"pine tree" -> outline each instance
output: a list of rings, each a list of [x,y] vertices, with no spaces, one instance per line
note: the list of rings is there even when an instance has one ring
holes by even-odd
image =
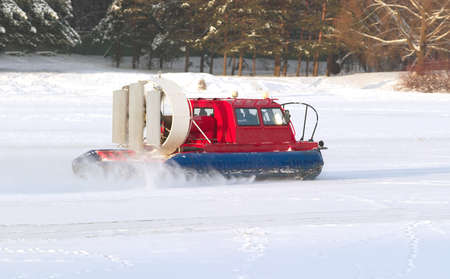
[[[104,18],[108,9],[114,0],[72,0],[74,18],[72,19],[73,23],[73,27],[79,32],[87,32],[85,33],[92,31],[97,24]]]
[[[177,16],[179,12],[179,5],[180,1],[167,1],[154,5],[151,17],[157,28],[155,31],[157,35],[150,41],[151,45],[147,48],[147,52],[149,55],[149,70],[151,67],[151,57],[155,56],[159,57],[159,68],[162,69],[165,62],[169,62],[180,55],[180,48],[182,39],[176,36],[177,28],[172,27],[177,25],[176,23],[179,19]]]
[[[256,58],[257,46],[265,41],[263,37],[259,35],[259,30],[260,26],[258,20],[262,14],[260,4],[258,0],[245,0],[240,2],[241,6],[236,7],[234,13],[236,19],[237,39],[234,45],[231,49],[231,52],[239,53],[239,65],[238,67],[239,71],[238,73],[240,77],[242,75],[243,61],[243,57],[246,52],[252,52],[254,60]],[[253,67],[252,72],[255,73],[255,63],[253,63]]]
[[[126,35],[124,32],[126,28],[126,19],[123,10],[122,4],[123,0],[115,0],[111,5],[106,15],[93,30],[94,36],[94,42],[101,43],[107,43],[110,45],[106,54],[111,53],[117,68],[120,66],[121,59],[123,55],[123,49],[122,42],[126,40]]]
[[[192,19],[192,23],[196,26],[192,29],[195,31],[193,44],[195,49],[200,52],[200,71],[203,72],[204,68],[205,61],[204,61],[206,54],[209,54],[210,62],[209,60],[210,73],[212,73],[213,63],[213,59],[216,52],[217,54],[217,44],[213,42],[209,41],[202,40],[202,37],[209,32],[211,27],[213,23],[214,5],[214,1],[207,2],[202,0],[192,0],[188,2],[190,2],[193,7],[194,12]]]
[[[35,46],[30,38],[34,34],[36,29],[32,26],[26,13],[12,0],[0,0],[0,49],[9,49],[24,50],[32,48]]]
[[[77,32],[69,24],[68,20],[71,16],[71,8],[70,1],[66,0],[54,0],[51,2],[55,9],[47,2],[43,0],[34,0],[30,1],[26,0],[16,0],[17,3],[27,15],[36,33],[30,40],[35,44],[37,49],[59,49],[66,50],[79,44],[81,40]],[[54,10],[56,9],[62,14],[60,15]]]
[[[180,53],[181,49],[185,50],[185,72],[189,64],[189,50],[186,46],[185,40],[187,39],[186,30],[190,30],[189,18],[186,17],[186,9],[183,4],[183,1],[179,0],[167,1],[160,4],[155,12],[155,18],[158,22],[161,28],[160,33],[157,38],[153,43],[153,47],[152,49],[156,56],[159,56],[160,60],[160,68],[162,68],[164,61],[168,61],[175,57]]]
[[[230,18],[228,10],[228,7],[233,0],[211,0],[207,4],[211,12],[210,16],[211,20],[209,26],[204,34],[199,39],[199,44],[206,46],[210,49],[213,49],[213,53],[222,53],[224,62],[223,63],[223,75],[227,75],[227,60],[228,54],[230,47]]]
[[[198,9],[199,12],[197,16],[202,18],[203,30],[197,37],[195,44],[196,47],[208,53],[209,57],[209,64],[210,72],[212,75],[214,64],[214,59],[216,55],[221,53],[223,49],[224,45],[223,35],[218,29],[223,23],[223,19],[218,16],[218,7],[221,6],[223,1],[219,1],[211,0],[213,1],[203,2],[203,6]],[[195,0],[200,1],[202,0]]]
[[[228,56],[231,55],[233,63],[232,70],[232,74],[234,73],[237,55],[239,57],[238,70],[240,76],[242,72],[244,54],[248,52],[254,53],[260,37],[257,35],[258,25],[258,17],[261,13],[261,9],[257,0],[243,0],[239,1],[225,0],[220,1],[209,1],[215,4],[210,6],[212,11],[210,18],[212,19],[208,30],[201,39],[202,43],[210,48],[222,53],[224,58],[224,63],[223,74],[226,75],[227,71]]]
[[[136,69],[140,56],[147,52],[151,51],[155,46],[154,39],[159,38],[158,34],[162,33],[162,29],[155,15],[156,10],[160,9],[162,4],[157,1],[130,0],[126,1],[122,0],[115,0],[109,9],[105,18],[101,20],[99,24],[95,27],[94,32],[95,41],[101,43],[109,44],[108,54],[112,54],[117,67],[119,67],[121,59],[126,50],[130,50],[133,57],[132,67]]]
[[[307,41],[309,29],[308,23],[303,20],[309,16],[308,5],[308,1],[294,1],[290,9],[288,10],[289,14],[288,29],[290,34],[290,38],[291,44],[290,43],[291,52],[297,56],[297,61],[296,76],[300,76],[302,63],[304,58],[308,56],[311,51],[311,49],[308,39]]]
[[[155,16],[157,9],[161,8],[162,3],[157,3],[160,1],[153,1],[133,0],[124,5],[124,10],[128,23],[126,32],[128,32],[130,38],[128,38],[132,53],[132,67],[136,68],[139,63],[139,59],[148,49],[153,47],[155,38],[163,31],[158,20]],[[165,36],[161,36],[160,40]]]
[[[202,62],[203,62],[204,54],[207,50],[206,45],[202,43],[200,39],[207,31],[210,24],[210,19],[209,15],[211,10],[210,2],[206,2],[203,0],[177,0],[173,1],[166,1],[163,6],[161,17],[161,25],[166,33],[166,41],[169,42],[172,47],[179,47],[185,55],[185,72],[189,71],[190,64],[190,55],[192,51],[196,51],[200,54]],[[204,62],[199,66],[203,71]]]
[[[298,62],[296,75],[300,75],[301,64],[303,56],[308,53],[309,46],[305,39],[305,33],[308,29],[307,24],[304,23],[303,19],[309,17],[308,5],[308,1],[302,1],[288,0],[290,1],[285,1],[282,7],[283,25],[283,31],[284,49],[282,57],[283,59],[282,72],[283,76],[287,76],[288,67],[288,60],[294,53],[297,57]]]
[[[274,0],[266,0],[262,1],[262,5],[264,13],[261,19],[263,22],[263,28],[260,29],[261,35],[268,40],[263,44],[264,54],[274,57],[274,76],[281,76],[281,61],[282,55],[287,53],[290,34],[287,31],[287,20],[286,15],[289,8],[289,0],[282,0],[278,1]]]

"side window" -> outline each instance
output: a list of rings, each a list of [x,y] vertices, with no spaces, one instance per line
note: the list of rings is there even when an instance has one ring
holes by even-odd
[[[272,126],[276,126],[287,125],[287,122],[280,108],[262,108],[261,111],[262,116],[264,125]]]
[[[236,108],[235,111],[235,115],[237,120],[237,124],[240,126],[258,126],[261,124],[260,123],[258,115],[258,111],[257,109],[249,108]]]
[[[212,108],[194,108],[194,116],[214,116],[214,109]]]

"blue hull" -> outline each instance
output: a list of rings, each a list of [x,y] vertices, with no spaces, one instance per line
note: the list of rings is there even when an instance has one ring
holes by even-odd
[[[320,150],[312,150],[310,151],[268,152],[232,153],[179,153],[164,162],[168,167],[181,168],[189,172],[204,173],[218,172],[226,177],[248,177],[253,176],[259,179],[282,178],[305,179],[313,179],[320,174],[324,163]],[[80,177],[98,176],[105,177],[117,175],[127,177],[132,177],[139,174],[138,170],[135,168],[135,164],[124,161],[101,161],[95,150],[93,150],[83,154],[74,160],[72,164],[73,172]]]
[[[179,166],[184,169],[191,170],[200,173],[206,173],[212,171],[216,171],[227,177],[240,176],[254,176],[261,179],[270,178],[278,178],[313,179],[319,175],[324,164],[320,150],[312,150],[310,151],[269,152],[233,153],[180,153],[175,155],[165,162],[166,164]]]

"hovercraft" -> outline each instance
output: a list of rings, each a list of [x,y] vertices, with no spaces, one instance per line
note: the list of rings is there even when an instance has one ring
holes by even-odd
[[[131,84],[113,92],[112,142],[118,144],[118,148],[91,150],[74,159],[72,166],[74,173],[83,178],[94,172],[99,172],[105,175],[112,172],[130,176],[136,171],[134,163],[160,162],[167,168],[202,174],[214,172],[227,177],[254,177],[260,179],[275,178],[313,179],[320,175],[324,162],[320,151],[325,148],[322,141],[317,142],[313,140],[318,122],[318,112],[310,105],[296,102],[280,104],[273,98],[253,99],[237,98],[237,91],[232,98],[186,98],[179,86],[173,82],[159,77],[156,82],[140,82]],[[297,140],[288,105],[304,106],[305,112],[301,138]],[[305,127],[309,110],[315,114],[315,124],[310,138],[305,140]]]

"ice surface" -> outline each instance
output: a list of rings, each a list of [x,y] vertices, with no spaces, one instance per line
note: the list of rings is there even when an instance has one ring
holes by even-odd
[[[228,181],[216,176],[201,178],[170,177],[162,170],[152,169],[144,181],[84,181],[71,175],[71,160],[91,148],[111,147],[111,91],[126,84],[157,77],[153,72],[109,69],[110,61],[74,55],[51,57],[0,57],[0,268],[3,278],[341,278],[448,278],[450,246],[450,94],[429,94],[393,91],[399,73],[375,73],[326,78],[225,77],[194,73],[162,74],[183,87],[189,96],[228,97],[234,89],[243,97],[260,97],[266,91],[281,101],[298,101],[310,103],[319,111],[320,120],[316,138],[324,140],[329,149],[323,152],[325,166],[322,174],[315,181]],[[208,91],[198,91],[199,78],[206,80]]]

